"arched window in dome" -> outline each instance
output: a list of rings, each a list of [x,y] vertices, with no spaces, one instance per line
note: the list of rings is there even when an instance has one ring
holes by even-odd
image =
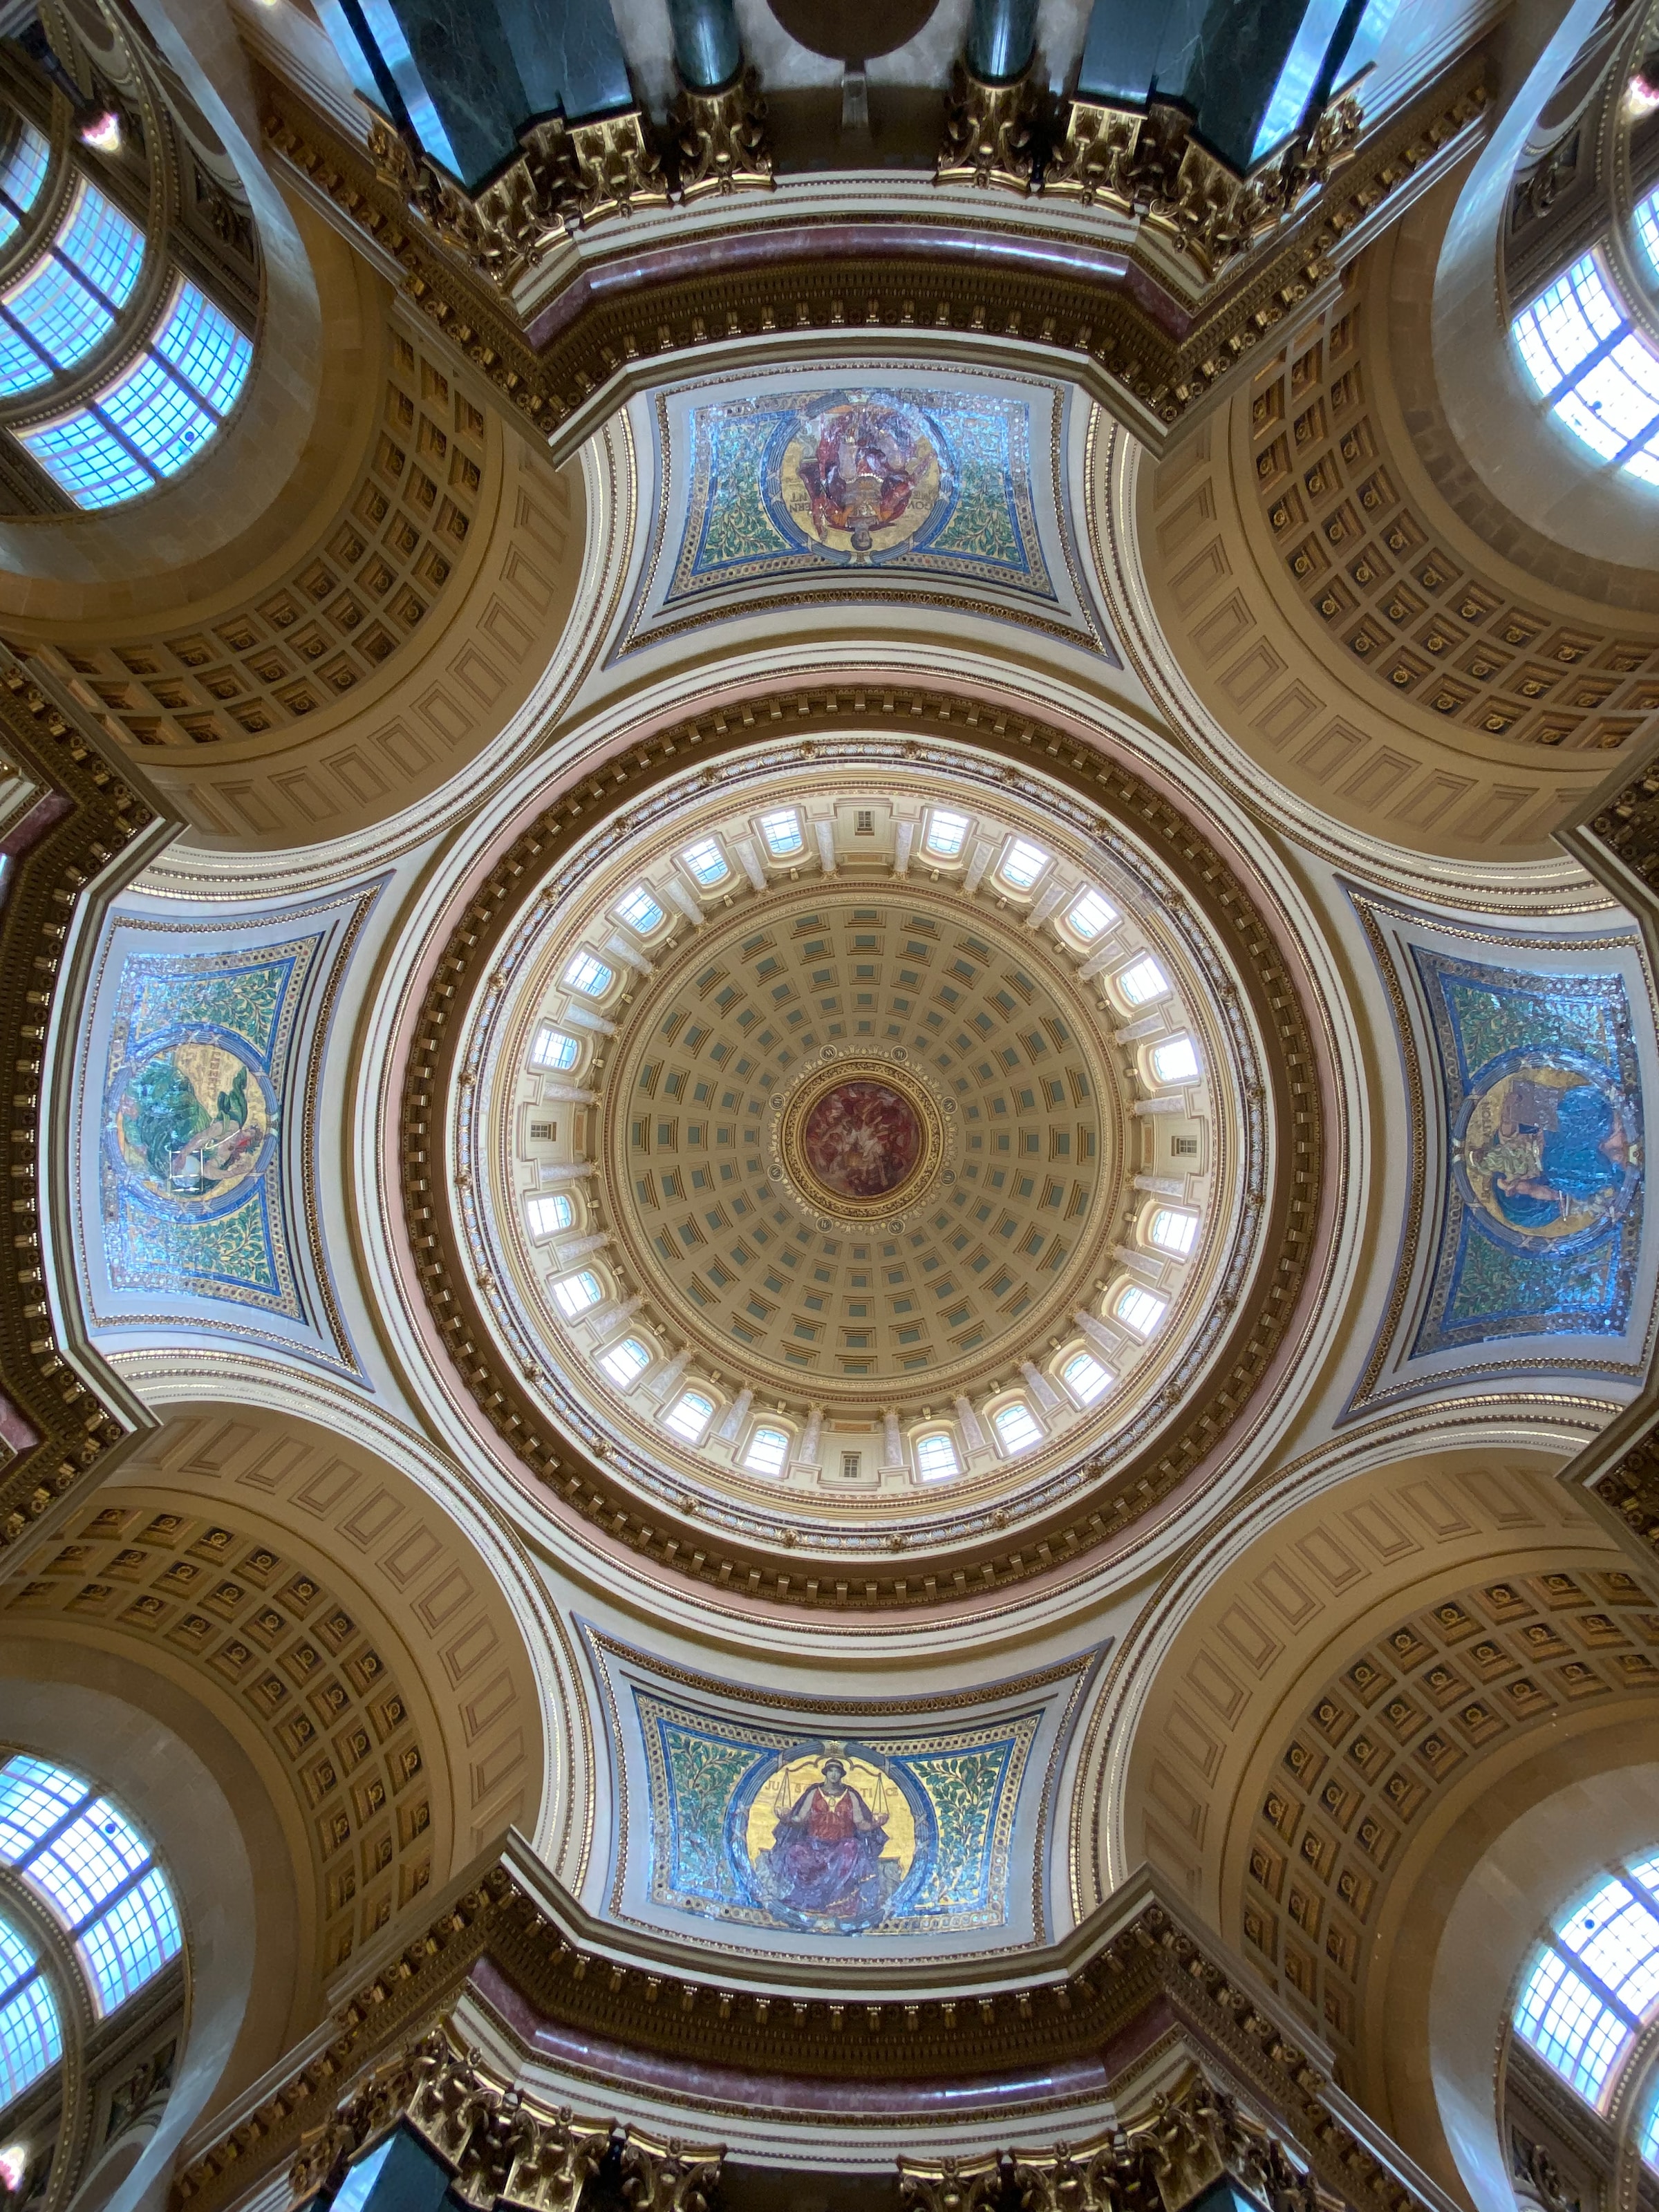
[[[538,1238],[570,1227],[574,1222],[574,1208],[570,1199],[562,1193],[550,1195],[532,1194],[526,1199],[526,1215],[532,1235]]]
[[[1116,1316],[1138,1335],[1149,1337],[1162,1320],[1167,1309],[1167,1301],[1139,1285],[1131,1285],[1121,1291],[1115,1303],[1114,1310]]]
[[[701,1442],[715,1410],[714,1401],[699,1391],[687,1390],[683,1392],[663,1418],[664,1425],[684,1441],[694,1445]]]
[[[701,888],[711,888],[726,878],[732,872],[717,840],[711,836],[699,840],[684,851],[679,857]]]
[[[1147,1228],[1148,1242],[1161,1250],[1182,1258],[1190,1255],[1199,1226],[1199,1216],[1184,1209],[1158,1206],[1153,1212]]]
[[[1012,1401],[998,1409],[993,1418],[994,1430],[1005,1455],[1014,1456],[1032,1448],[1042,1442],[1042,1433],[1030,1409],[1023,1401]]]
[[[1200,1069],[1196,1048],[1190,1036],[1183,1034],[1152,1048],[1150,1057],[1155,1079],[1160,1084],[1176,1085],[1193,1081],[1197,1078]]]
[[[1168,994],[1171,987],[1159,963],[1151,954],[1145,954],[1131,963],[1115,979],[1117,988],[1127,1003],[1133,1006],[1145,1005]]]
[[[742,1462],[746,1470],[773,1478],[781,1474],[787,1456],[791,1437],[786,1431],[763,1424],[753,1430]]]
[[[934,1431],[921,1436],[915,1443],[915,1460],[918,1476],[924,1480],[943,1480],[960,1474],[961,1468],[954,1442],[948,1431]]]
[[[60,494],[85,511],[106,508],[139,495],[174,475],[214,437],[239,400],[252,364],[252,341],[224,307],[177,267],[158,285],[141,282],[153,248],[140,224],[88,173],[75,175],[65,195],[47,190],[52,163],[49,142],[33,123],[15,113],[0,120],[9,143],[0,156],[0,255],[21,258],[0,294],[0,403],[11,438]],[[37,232],[35,210],[63,198],[63,210],[49,232]],[[54,387],[69,387],[54,408]]]
[[[51,2069],[62,2056],[63,2044],[60,2016],[56,1997],[33,1950],[10,1923],[0,1919],[0,2109],[6,2106]]]
[[[574,954],[565,968],[562,979],[566,988],[586,996],[596,998],[602,997],[614,980],[614,971],[594,954],[584,949]]]
[[[1642,2159],[1650,2170],[1659,2171],[1659,2089],[1655,2090],[1638,2136],[1638,2151]]]
[[[1113,1378],[1109,1371],[1088,1351],[1079,1351],[1067,1361],[1061,1370],[1061,1378],[1079,1405],[1085,1407],[1093,1405],[1111,1386]]]
[[[537,1032],[529,1054],[530,1064],[534,1067],[556,1072],[568,1069],[574,1065],[580,1054],[580,1047],[576,1038],[544,1024]]]
[[[770,811],[760,818],[760,828],[769,854],[775,859],[786,859],[803,852],[805,841],[798,811],[793,807]]]
[[[125,1816],[80,1776],[56,1765],[19,1753],[0,1766],[0,1857],[40,1894],[71,1937],[103,2012],[112,2012],[161,1971],[182,1947],[181,1929],[171,1888],[147,1843]]]
[[[617,918],[643,938],[651,935],[665,920],[665,911],[646,884],[642,883],[636,885],[625,895],[614,909]]]
[[[1118,919],[1116,910],[1099,891],[1091,887],[1085,890],[1065,915],[1066,927],[1084,942],[1090,942]]]
[[[601,1301],[604,1294],[598,1279],[591,1271],[583,1270],[553,1285],[554,1296],[566,1318],[574,1321]]]
[[[1616,2074],[1645,2021],[1659,2010],[1659,1855],[1635,1863],[1617,1863],[1592,1893],[1565,1917],[1538,1952],[1526,1977],[1514,2016],[1514,2031],[1587,2101],[1605,2110]]]
[[[1031,889],[1048,867],[1052,855],[1028,840],[1014,837],[1005,850],[998,871],[1003,881],[1014,890],[1023,891]]]
[[[1601,254],[1595,249],[1579,257],[1515,317],[1510,328],[1526,370],[1555,417],[1599,458],[1650,483],[1659,484],[1659,351],[1634,327],[1626,302]]]
[[[627,1391],[652,1363],[649,1348],[635,1338],[629,1337],[601,1354],[598,1364],[619,1389]]]
[[[967,816],[948,810],[935,807],[928,810],[927,828],[922,848],[929,854],[940,859],[954,859],[961,854],[969,829],[969,820]]]

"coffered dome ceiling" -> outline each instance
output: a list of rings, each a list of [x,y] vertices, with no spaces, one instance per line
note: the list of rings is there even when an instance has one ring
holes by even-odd
[[[557,836],[558,810],[513,846],[495,878],[518,896],[474,908],[441,964],[405,1095],[406,1177],[420,1282],[453,1358],[516,1462],[604,1522],[682,1565],[714,1557],[662,1529],[665,1514],[739,1543],[840,1558],[931,1546],[979,1547],[1064,1508],[1097,1543],[1184,1479],[1224,1434],[1279,1340],[1312,1224],[1304,1196],[1287,1246],[1271,1230],[1297,1176],[1310,1198],[1317,1152],[1290,1146],[1273,1110],[1286,1035],[1260,1000],[1277,963],[1237,882],[1190,825],[1130,777],[1108,809],[1085,788],[1110,777],[1079,752],[1068,783],[944,741],[896,743],[838,732],[727,752],[718,770],[635,754],[642,791]],[[449,1125],[443,1171],[422,1140],[447,1082]],[[1261,1279],[1285,1254],[1289,1281]]]

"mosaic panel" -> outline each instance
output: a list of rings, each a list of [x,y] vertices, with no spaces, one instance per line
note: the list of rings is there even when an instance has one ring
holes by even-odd
[[[280,1137],[294,1057],[295,1021],[324,938],[317,933],[245,953],[130,953],[120,971],[108,1042],[103,1094],[100,1182],[106,1262],[112,1287],[215,1298],[301,1318],[283,1190]]]
[[[646,1753],[651,1806],[650,1891],[653,1902],[719,1920],[830,1937],[997,1929],[1009,1920],[1010,1850],[1021,1788],[1042,1714],[1036,1711],[969,1723],[833,1737],[795,1735],[781,1727],[663,1698],[636,1686],[633,1695]]]
[[[1491,966],[1416,945],[1411,949],[1428,1006],[1447,1118],[1449,1175],[1429,1300],[1412,1350],[1414,1357],[1491,1340],[1527,1335],[1620,1335],[1628,1322],[1640,1243],[1644,1153],[1640,1084],[1630,1005],[1624,978],[1617,973],[1552,975]]]
[[[669,605],[712,586],[833,568],[896,568],[1015,586],[1052,602],[1056,598],[1042,552],[1031,496],[1031,433],[1030,404],[1010,398],[908,386],[846,386],[725,399],[692,410],[690,498],[666,600]]]

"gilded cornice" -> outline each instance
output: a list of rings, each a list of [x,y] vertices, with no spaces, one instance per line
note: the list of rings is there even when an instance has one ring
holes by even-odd
[[[1316,1264],[1326,1163],[1326,1109],[1310,1016],[1272,929],[1241,876],[1205,831],[1139,774],[1057,728],[939,693],[874,685],[771,693],[654,732],[562,793],[501,855],[454,924],[414,1018],[399,1115],[399,1150],[407,1237],[430,1323],[464,1389],[507,1454],[575,1514],[649,1563],[725,1590],[817,1608],[860,1610],[959,1602],[1065,1566],[1114,1541],[1224,1451],[1247,1422],[1261,1388],[1294,1340],[1302,1294]],[[461,1079],[462,1011],[486,983],[525,901],[601,811],[631,803],[701,755],[710,779],[720,757],[762,739],[810,764],[818,744],[842,735],[848,713],[889,724],[893,735],[872,740],[870,757],[933,735],[966,737],[1015,785],[1027,766],[1131,823],[1176,870],[1182,893],[1237,957],[1237,971],[1261,1036],[1279,1173],[1267,1194],[1261,1249],[1278,1255],[1268,1274],[1231,1314],[1206,1397],[1103,1474],[1097,1471],[1050,1510],[1013,1529],[994,1528],[932,1560],[919,1540],[884,1571],[862,1571],[747,1544],[706,1520],[643,1502],[604,1461],[547,1436],[546,1410],[525,1376],[502,1358],[451,1206],[447,1101]]]
[[[562,275],[525,320],[490,273],[501,258],[466,244],[471,230],[432,216],[395,157],[382,163],[328,123],[294,87],[265,72],[260,86],[267,142],[333,213],[399,276],[406,293],[563,457],[635,388],[700,365],[711,350],[748,339],[799,346],[857,331],[860,343],[915,344],[919,331],[1018,352],[1070,376],[1157,453],[1290,312],[1304,312],[1378,228],[1468,150],[1488,102],[1484,56],[1460,57],[1413,103],[1360,139],[1332,181],[1205,286],[1136,216],[1102,216],[1098,239],[1043,215],[1041,201],[1007,201],[996,213],[925,202],[896,218],[826,217],[820,204],[790,209],[786,185],[722,233],[675,236],[673,215],[653,221],[648,242],[625,239],[619,210],[595,243],[550,250],[544,270]]]
[[[12,1410],[4,1437],[10,1451],[0,1473],[0,1571],[14,1546],[58,1518],[108,1474],[113,1453],[145,1419],[71,1331],[64,1303],[55,1299],[43,1216],[65,1218],[67,1160],[55,1154],[46,1133],[69,1126],[65,1088],[82,987],[82,957],[95,931],[76,928],[82,905],[99,908],[177,828],[67,699],[35,678],[12,654],[0,648],[0,743],[40,795],[7,837],[0,920],[0,1035],[11,1058],[11,1114],[0,1126],[0,1156],[10,1198],[12,1261],[0,1281],[0,1376]]]
[[[1161,2049],[1182,2046],[1190,2061],[1221,2075],[1282,2130],[1321,2186],[1355,2212],[1399,2212],[1434,2199],[1332,2087],[1327,2058],[1218,1941],[1200,1932],[1146,1868],[1064,1942],[995,1964],[860,1965],[833,1984],[823,1960],[793,1976],[663,1938],[622,1959],[606,1929],[559,1889],[520,1839],[511,1834],[442,1899],[422,1930],[404,1940],[337,2005],[325,2045],[318,2039],[283,2080],[233,2118],[179,2176],[177,2202],[209,2212],[324,2137],[356,2092],[402,2062],[414,2095],[416,2049],[465,2003],[490,2012],[516,2050],[516,2066],[545,2063],[562,2044],[606,2054],[607,2084],[616,2091],[686,2068],[685,2106],[707,2106],[710,2074],[748,2082],[755,2100],[781,2117],[814,2112],[816,2083],[862,2085],[890,2111],[925,2098],[931,2085],[1047,2079],[1036,2100],[1059,2111],[1079,2069],[1106,2094]],[[833,2101],[844,2125],[858,2120],[858,2104],[843,2094]],[[994,2102],[985,2111],[988,2137],[1005,2124]]]

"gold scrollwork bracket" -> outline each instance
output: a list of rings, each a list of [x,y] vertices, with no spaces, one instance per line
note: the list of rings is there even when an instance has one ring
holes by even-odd
[[[766,125],[767,111],[754,68],[749,66],[732,84],[710,93],[683,87],[668,118],[678,155],[678,179],[681,198],[688,202],[708,194],[727,194],[744,189],[773,190],[776,186]]]
[[[1036,161],[1034,137],[1038,106],[1038,90],[1030,74],[1003,84],[977,78],[958,60],[946,102],[945,137],[937,158],[934,182],[937,185],[963,183],[982,189],[994,187],[1027,196],[1032,191]]]

